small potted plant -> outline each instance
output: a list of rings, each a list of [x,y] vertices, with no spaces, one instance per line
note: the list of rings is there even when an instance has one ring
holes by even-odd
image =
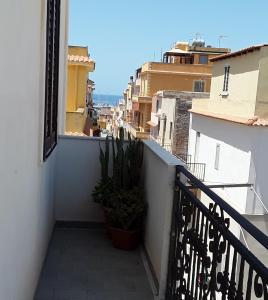
[[[114,247],[125,250],[131,250],[137,247],[139,243],[142,229],[143,221],[147,208],[146,204],[144,200],[143,193],[141,189],[137,187],[130,190],[122,190],[114,192],[112,196],[112,201],[113,205],[108,211],[108,217],[112,242]]]

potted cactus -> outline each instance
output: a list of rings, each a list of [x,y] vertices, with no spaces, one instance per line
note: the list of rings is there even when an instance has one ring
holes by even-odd
[[[112,136],[111,141],[107,137],[105,143],[105,152],[100,145],[100,160],[102,171],[102,177],[100,182],[95,188],[92,194],[96,202],[100,203],[104,208],[110,235],[115,247],[127,250],[135,248],[138,244],[144,216],[146,212],[146,204],[144,200],[142,189],[139,182],[143,158],[143,143],[138,139],[131,139],[129,135],[127,147],[125,144],[123,128],[120,128],[119,138],[114,139]],[[109,161],[110,155],[109,147],[110,141],[112,147],[112,158],[111,162]],[[112,174],[110,178],[108,174],[109,164],[112,164]]]

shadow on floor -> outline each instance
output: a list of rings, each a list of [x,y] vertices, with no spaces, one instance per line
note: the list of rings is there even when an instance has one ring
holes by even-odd
[[[104,229],[69,229],[57,228],[54,232],[48,251],[36,294],[35,300],[140,300],[154,300],[140,254],[139,250],[128,252],[112,248],[111,241],[106,237]]]

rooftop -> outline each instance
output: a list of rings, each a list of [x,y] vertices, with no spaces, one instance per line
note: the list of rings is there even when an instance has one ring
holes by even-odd
[[[190,109],[189,111],[196,114],[203,115],[208,117],[212,117],[214,118],[223,120],[237,123],[249,126],[268,126],[268,121],[257,116],[253,116],[252,118],[248,118],[235,116],[224,114],[216,113],[203,110],[194,109]]]
[[[217,61],[233,57],[238,56],[239,56],[252,52],[259,50],[263,47],[268,46],[268,44],[263,44],[259,45],[256,45],[241,49],[241,50],[225,54],[214,57],[209,60],[213,62]]]

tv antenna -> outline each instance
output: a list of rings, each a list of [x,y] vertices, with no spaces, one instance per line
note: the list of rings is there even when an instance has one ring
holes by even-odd
[[[219,48],[221,47],[221,43],[222,39],[227,38],[227,36],[221,34],[221,35],[218,36],[218,40]]]
[[[197,40],[201,40],[202,38],[202,33],[198,32],[196,33],[195,34],[195,39]]]

